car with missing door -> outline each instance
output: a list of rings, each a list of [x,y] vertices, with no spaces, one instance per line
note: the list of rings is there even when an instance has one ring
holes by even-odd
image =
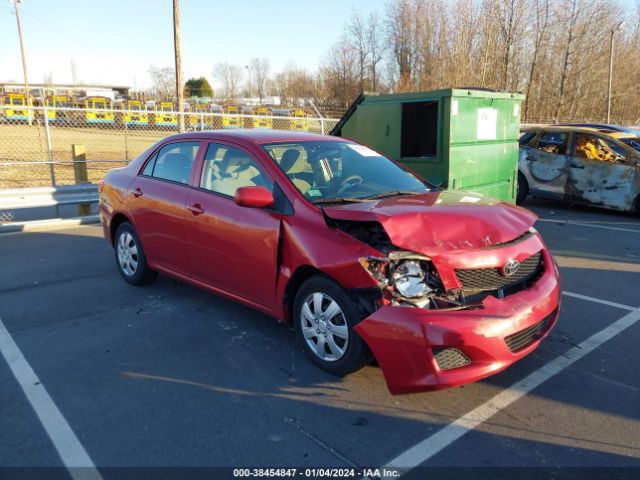
[[[640,213],[640,134],[630,129],[623,131],[611,129],[605,126],[589,127],[548,125],[522,128],[518,169],[518,203],[522,203],[528,194],[537,197],[591,205],[623,211]]]
[[[558,317],[560,298],[559,269],[534,226],[536,216],[527,210],[475,194],[440,190],[379,153],[352,141],[301,132],[230,130],[177,134],[159,141],[127,166],[111,170],[100,184],[100,216],[106,238],[113,247],[117,267],[125,281],[137,286],[152,282],[158,271],[258,310],[293,325],[311,361],[335,375],[347,375],[376,358],[391,392],[395,394],[440,389],[475,381],[500,371],[533,351],[553,327]]]

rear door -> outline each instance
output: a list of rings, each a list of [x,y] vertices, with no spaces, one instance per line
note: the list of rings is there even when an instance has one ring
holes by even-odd
[[[569,132],[543,132],[528,146],[521,147],[521,162],[525,164],[531,193],[536,196],[557,199],[563,199],[565,195],[565,189],[568,177],[568,165],[570,156],[568,154]]]
[[[152,263],[181,274],[188,274],[185,239],[185,223],[186,205],[190,190],[189,184],[201,141],[180,141],[165,144],[149,159],[140,175],[137,176],[129,190],[128,204],[136,229],[148,258]]]
[[[633,151],[616,140],[598,134],[584,133],[576,133],[572,148],[572,153],[567,191],[568,197],[573,201],[603,206],[619,210],[631,210],[637,194],[636,178],[638,167],[634,164],[638,161]]]

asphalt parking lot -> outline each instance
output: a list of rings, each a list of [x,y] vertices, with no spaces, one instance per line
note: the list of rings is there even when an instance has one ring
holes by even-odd
[[[571,209],[558,203],[530,200],[527,205],[541,217],[537,225],[561,266],[564,295],[559,324],[535,352],[502,373],[478,383],[435,393],[390,396],[378,367],[370,366],[341,380],[323,372],[308,362],[292,331],[271,318],[163,276],[150,287],[133,288],[121,280],[99,226],[0,235],[0,362],[0,465],[12,467],[62,467],[66,464],[94,467],[106,479],[115,474],[106,467],[381,467],[385,465],[411,467],[547,468],[570,467],[606,469],[618,478],[640,476],[640,294],[640,220],[631,216],[588,208]],[[21,384],[13,375],[21,371]],[[577,470],[579,478],[591,478]]]

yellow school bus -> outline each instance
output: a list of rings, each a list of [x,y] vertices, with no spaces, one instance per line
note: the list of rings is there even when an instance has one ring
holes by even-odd
[[[2,104],[4,108],[2,110],[7,120],[20,121],[29,120],[29,112],[27,108],[27,99],[25,95],[21,93],[7,93],[2,98]]]
[[[204,104],[195,104],[190,107],[189,111],[192,112],[189,116],[189,126],[195,129],[207,128],[211,128],[213,123],[211,115],[202,115],[208,113],[208,106]]]
[[[306,112],[301,109],[294,109],[290,111],[290,117],[294,117],[291,121],[291,130],[298,131],[308,131],[309,129],[308,121],[306,119]]]
[[[144,103],[139,100],[127,100],[122,103],[123,115],[123,124],[130,126],[148,126],[148,115]]]
[[[47,118],[49,122],[58,122],[67,120],[71,115],[71,111],[59,110],[61,108],[69,108],[73,107],[73,101],[71,97],[64,95],[54,95],[52,96],[47,96],[45,100],[47,108]]]
[[[110,98],[101,96],[91,96],[84,99],[84,106],[86,110],[85,117],[88,124],[113,124],[115,120],[112,101]]]
[[[252,115],[253,115],[251,119],[253,128],[273,129],[272,110],[267,107],[258,107],[253,110]]]
[[[178,118],[175,112],[175,104],[172,102],[160,102],[155,105],[154,121],[156,126],[169,127],[178,127]]]
[[[239,107],[234,105],[223,106],[222,128],[241,128],[243,125]]]

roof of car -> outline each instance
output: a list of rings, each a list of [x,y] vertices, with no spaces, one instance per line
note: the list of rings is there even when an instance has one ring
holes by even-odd
[[[542,131],[565,132],[597,133],[617,139],[630,138],[638,138],[638,134],[634,134],[630,132],[614,131],[603,128],[569,126],[549,124],[547,125],[531,125],[522,127],[521,131],[525,132],[530,131]]]
[[[243,143],[247,143],[261,144],[283,142],[316,141],[338,140],[336,137],[305,132],[282,131],[266,129],[224,129],[220,130],[209,130],[177,134],[170,137],[172,139],[187,139],[191,138],[234,141]],[[340,138],[339,140],[346,141]]]
[[[558,125],[550,124],[548,125],[532,125],[524,126],[520,129],[523,131],[547,131],[570,132],[599,132],[599,130],[595,128],[589,127],[562,126]]]
[[[597,129],[603,131],[610,131],[623,132],[632,134],[636,134],[640,133],[640,127],[626,127],[618,125],[610,124],[588,123],[562,123],[558,125],[566,126],[589,127]]]

